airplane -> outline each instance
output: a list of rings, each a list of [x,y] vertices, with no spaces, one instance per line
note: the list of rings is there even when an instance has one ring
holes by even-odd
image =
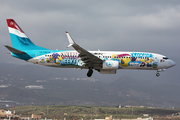
[[[117,69],[124,69],[147,70],[157,70],[156,76],[159,77],[160,73],[158,72],[164,71],[167,69],[176,65],[176,63],[167,57],[163,55],[155,53],[145,52],[137,52],[131,51],[133,52],[121,51],[90,51],[86,50],[77,44],[75,42],[72,38],[68,32],[66,32],[67,37],[69,42],[68,48],[72,46],[75,50],[52,50],[42,47],[35,45],[13,19],[6,19],[9,31],[12,44],[13,47],[6,45],[5,46],[10,52],[13,57],[29,62],[36,64],[52,67],[68,68],[87,69],[88,69],[87,76],[91,77],[93,73],[93,70],[95,70],[102,74],[116,74]]]

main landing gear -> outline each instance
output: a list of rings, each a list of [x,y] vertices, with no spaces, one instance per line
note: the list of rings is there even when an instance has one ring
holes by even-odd
[[[156,76],[159,77],[160,75],[159,71],[158,73],[157,71]]]
[[[93,73],[93,72],[92,68],[90,68],[87,74],[88,77],[91,77]]]

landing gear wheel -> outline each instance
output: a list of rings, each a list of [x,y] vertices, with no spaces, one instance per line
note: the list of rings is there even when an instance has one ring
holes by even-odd
[[[156,76],[159,77],[160,75],[160,73],[156,73]]]
[[[87,74],[88,77],[91,77],[93,73],[93,70],[91,69],[90,68]]]

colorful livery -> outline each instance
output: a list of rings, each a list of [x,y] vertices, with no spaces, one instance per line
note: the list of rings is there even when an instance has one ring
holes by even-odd
[[[88,69],[87,77],[91,77],[93,73],[93,69],[98,71],[99,73],[104,74],[116,74],[117,69],[127,69],[150,70],[157,70],[157,72],[156,76],[160,76],[159,72],[166,70],[166,69],[174,66],[175,64],[176,63],[165,56],[160,54],[144,52],[137,52],[115,51],[88,51],[84,49],[74,42],[74,41],[71,37],[68,32],[66,32],[69,43],[68,47],[72,46],[75,50],[52,50],[35,45],[28,37],[25,33],[17,24],[13,19],[7,19],[7,23],[13,47],[6,45],[4,46],[9,50],[10,50],[12,56],[28,62],[33,62],[31,63],[37,64],[54,67],[67,68],[71,68]]]

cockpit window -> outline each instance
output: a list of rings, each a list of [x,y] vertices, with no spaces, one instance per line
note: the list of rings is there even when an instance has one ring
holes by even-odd
[[[163,59],[165,59],[166,60],[170,58],[167,57],[163,57]]]

